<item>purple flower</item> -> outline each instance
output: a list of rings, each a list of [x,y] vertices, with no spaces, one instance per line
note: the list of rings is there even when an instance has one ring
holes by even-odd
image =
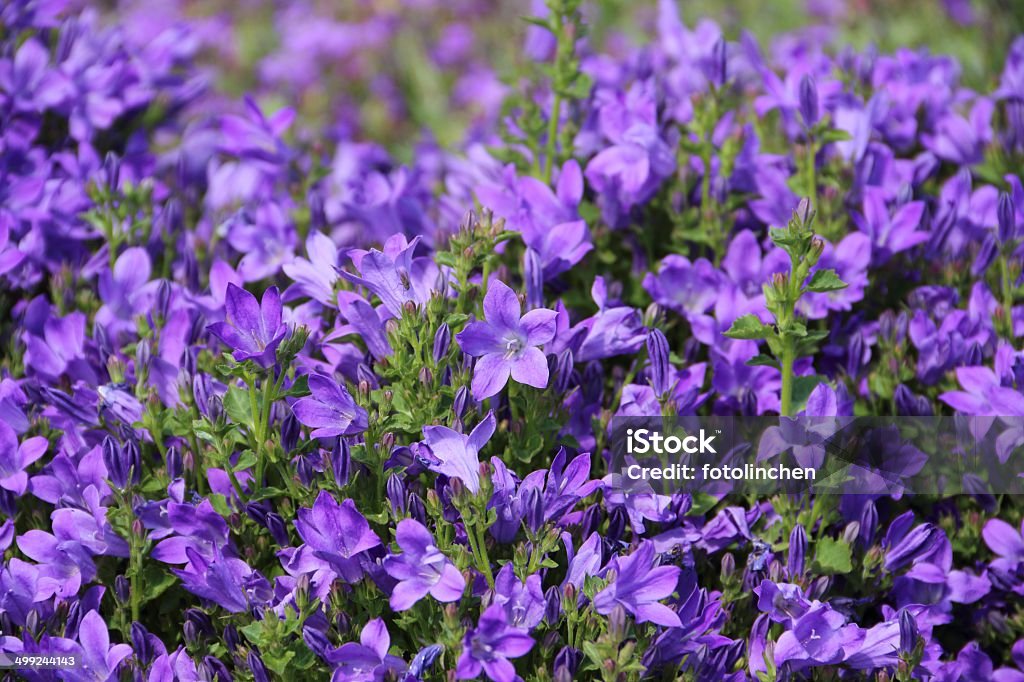
[[[282,307],[277,287],[271,287],[264,292],[262,299],[258,304],[254,295],[233,284],[228,284],[226,298],[226,321],[212,324],[207,328],[224,343],[234,350],[233,356],[238,363],[251,359],[264,368],[272,367],[276,361],[276,350],[289,329],[282,322]]]
[[[40,458],[46,451],[49,445],[47,439],[39,436],[29,438],[19,444],[17,434],[6,422],[0,420],[0,487],[21,496],[26,491],[28,484],[28,476],[25,469]]]
[[[513,682],[516,678],[515,668],[509,659],[521,657],[530,651],[535,641],[525,632],[508,624],[504,607],[498,604],[492,604],[481,616],[477,627],[468,629],[464,637],[462,652],[456,667],[456,679],[471,679],[479,677],[482,673],[495,682]]]
[[[326,657],[329,663],[334,666],[333,682],[378,682],[399,674],[406,669],[405,662],[387,653],[390,647],[390,635],[382,618],[375,618],[367,623],[360,632],[360,643],[349,642],[326,653]]]
[[[659,602],[675,592],[681,570],[675,566],[656,566],[655,545],[645,539],[631,555],[616,557],[608,566],[616,574],[612,582],[594,596],[594,606],[597,612],[606,615],[610,613],[616,605],[621,605],[636,617],[637,623],[650,622],[668,627],[681,627],[681,622],[676,612]]]
[[[308,259],[296,258],[290,263],[284,265],[282,269],[296,284],[285,293],[286,301],[298,295],[305,295],[325,305],[335,305],[335,293],[334,288],[339,276],[337,268],[338,248],[328,236],[315,231],[306,239],[306,250]]]
[[[522,315],[520,302],[515,292],[499,280],[492,280],[483,303],[485,320],[472,322],[456,337],[464,352],[478,358],[474,368],[472,391],[475,398],[481,400],[497,394],[506,384],[510,376],[517,382],[538,388],[546,387],[548,380],[548,367],[545,355],[537,346],[550,342],[554,337],[556,329],[556,311],[540,308]]]
[[[895,254],[904,251],[928,240],[930,236],[928,232],[918,231],[924,212],[924,202],[912,201],[898,208],[894,214],[890,215],[884,191],[877,187],[867,187],[864,193],[862,214],[852,214],[859,230],[870,236],[875,250],[874,261],[878,264],[883,264]]]
[[[439,287],[440,271],[432,259],[424,257],[414,259],[413,255],[421,239],[420,235],[408,242],[404,235],[398,234],[388,238],[383,251],[375,249],[368,251],[355,250],[348,252],[360,275],[356,276],[344,271],[340,273],[347,280],[364,287],[378,297],[386,309],[395,317],[401,317],[404,302],[410,301],[418,305],[423,305],[429,300],[431,293]]]
[[[365,517],[359,513],[352,499],[345,499],[340,505],[327,491],[321,491],[312,508],[299,509],[295,527],[304,542],[315,558],[328,563],[338,574],[351,582],[355,581],[361,573],[359,562],[362,553],[381,544],[379,537],[371,530]]]
[[[131,646],[124,644],[111,645],[107,625],[98,611],[90,610],[82,619],[78,626],[78,643],[68,642],[67,653],[77,653],[80,667],[69,670],[70,675],[64,678],[76,681],[108,680],[117,678],[116,672],[122,661],[133,653]]]
[[[245,561],[217,553],[211,560],[190,548],[186,550],[188,562],[183,569],[170,569],[173,573],[182,579],[184,587],[194,594],[217,604],[231,613],[245,613],[253,600],[258,603],[266,599],[252,599],[262,593],[263,597],[270,597],[270,585],[262,575],[252,569]]]
[[[311,374],[308,378],[309,386],[312,396],[299,399],[291,406],[297,420],[306,426],[315,428],[310,435],[316,438],[324,438],[361,433],[368,427],[368,416],[366,410],[356,404],[353,398],[343,386],[329,377],[321,374]]]
[[[473,494],[478,493],[480,488],[479,475],[479,452],[494,433],[496,422],[493,412],[489,412],[468,436],[443,426],[436,425],[423,427],[424,443],[428,446],[433,459],[427,466],[432,470],[452,478],[459,478]]]
[[[440,602],[451,602],[460,599],[465,588],[465,581],[462,575],[450,560],[435,546],[433,538],[427,528],[414,519],[404,519],[397,524],[396,540],[402,553],[398,555],[390,555],[385,559],[384,568],[390,576],[400,581],[394,588],[390,600],[391,608],[398,611],[409,609],[428,593]]]
[[[994,110],[994,104],[992,100],[983,97],[978,99],[967,118],[951,112],[943,116],[936,125],[934,134],[925,134],[921,136],[924,146],[940,158],[958,165],[971,165],[983,161],[985,147],[992,138],[991,120]]]
[[[1015,389],[1003,386],[991,368],[981,366],[957,368],[956,375],[962,391],[949,391],[941,394],[938,398],[964,415],[985,416],[1003,416],[1024,417],[1024,395]]]

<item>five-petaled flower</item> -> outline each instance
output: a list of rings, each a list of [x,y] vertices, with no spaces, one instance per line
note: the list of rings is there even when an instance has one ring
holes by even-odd
[[[551,341],[555,336],[557,312],[539,307],[521,315],[521,304],[515,292],[499,280],[492,280],[483,303],[485,321],[472,321],[456,337],[464,352],[477,358],[471,385],[473,396],[479,400],[494,396],[505,386],[510,376],[517,382],[538,388],[547,387],[549,373],[545,354],[537,347]]]

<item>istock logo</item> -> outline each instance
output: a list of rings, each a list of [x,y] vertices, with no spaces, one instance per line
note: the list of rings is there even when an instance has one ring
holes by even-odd
[[[681,452],[689,454],[703,454],[708,453],[717,454],[712,444],[716,435],[708,435],[703,428],[697,434],[680,437],[672,435],[666,436],[658,432],[647,429],[627,429],[627,454],[675,454]]]

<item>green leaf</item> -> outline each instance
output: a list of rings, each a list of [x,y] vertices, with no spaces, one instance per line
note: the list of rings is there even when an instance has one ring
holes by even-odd
[[[746,364],[749,366],[767,366],[779,368],[779,362],[774,358],[768,355],[762,353],[755,356],[748,360]]]
[[[232,421],[239,424],[251,425],[252,416],[250,402],[248,393],[244,390],[236,386],[231,386],[225,395],[223,402],[225,410]]]
[[[833,142],[838,142],[851,140],[852,138],[848,132],[840,129],[830,128],[821,133],[820,137],[821,141],[826,143]]]
[[[151,601],[156,599],[175,583],[176,577],[171,573],[165,570],[160,566],[152,564],[148,566],[142,571],[144,588],[143,602]]]
[[[223,495],[218,493],[212,493],[208,495],[211,505],[218,514],[225,517],[230,516],[232,512],[227,502],[227,498]]]
[[[825,269],[814,272],[807,285],[806,290],[815,293],[823,293],[845,289],[848,285],[840,279],[836,272],[832,269]]]
[[[852,552],[850,547],[846,542],[827,537],[817,541],[813,571],[826,575],[833,575],[849,573],[853,570],[852,561]]]
[[[294,398],[304,397],[310,395],[310,391],[308,387],[308,375],[304,374],[296,378],[289,389],[280,393],[278,397],[296,397]]]
[[[240,455],[238,460],[232,469],[236,472],[255,466],[258,461],[257,455],[251,450],[246,450]]]
[[[766,339],[774,333],[773,327],[762,323],[754,314],[747,314],[735,320],[729,330],[725,332],[725,336],[735,339],[751,340]]]
[[[826,381],[825,377],[817,375],[795,376],[793,382],[792,407],[793,411],[796,412],[804,409],[810,395],[819,384]]]

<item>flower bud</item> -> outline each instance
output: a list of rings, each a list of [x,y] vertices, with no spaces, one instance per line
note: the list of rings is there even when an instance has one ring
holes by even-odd
[[[406,493],[404,484],[400,478],[395,474],[391,474],[388,478],[386,484],[386,492],[389,503],[395,516],[400,516],[404,514],[405,510]]]
[[[102,167],[108,189],[112,192],[116,192],[119,186],[121,163],[119,156],[115,153],[111,151],[105,155]]]
[[[554,682],[571,682],[576,679],[576,674],[580,663],[582,659],[582,652],[571,647],[567,646],[562,648],[555,657],[553,667]]]
[[[324,656],[327,651],[332,648],[330,641],[324,632],[310,625],[304,625],[302,634],[303,640],[312,652],[320,656]]]
[[[435,334],[432,355],[435,364],[441,364],[447,354],[450,347],[452,336],[451,329],[447,323],[442,323],[438,328]]]
[[[802,524],[796,524],[792,530],[789,537],[789,542],[787,566],[788,577],[792,580],[802,575],[804,570],[807,547],[807,539],[806,532]]]
[[[734,556],[731,552],[727,552],[722,556],[720,572],[722,581],[725,581],[732,577],[736,571],[736,561]]]
[[[526,493],[524,502],[525,512],[525,520],[528,528],[535,533],[544,525],[544,505],[541,492],[537,487],[531,487]]]
[[[656,394],[661,395],[668,391],[671,372],[670,353],[668,342],[663,332],[655,327],[648,332],[646,342],[647,350],[650,361],[650,375],[649,380]]]
[[[808,262],[812,265],[818,263],[825,247],[825,242],[820,238],[816,237],[811,240],[807,257]]]
[[[973,277],[978,277],[983,273],[987,271],[996,258],[998,251],[998,246],[996,238],[993,234],[989,233],[986,236],[971,266],[971,273]]]
[[[819,121],[819,112],[818,93],[814,79],[808,74],[803,77],[799,85],[799,110],[804,123],[808,127],[812,127]]]
[[[561,590],[556,586],[550,586],[545,593],[545,613],[544,618],[548,625],[552,626],[556,626],[560,619],[562,610],[561,608],[562,598]]]
[[[853,545],[856,541],[859,535],[860,527],[860,522],[855,520],[847,523],[840,538],[842,542],[848,545]]]
[[[406,498],[406,507],[408,516],[426,526],[426,508],[423,499],[418,495],[414,493],[409,493]]]
[[[117,602],[123,605],[128,603],[130,598],[130,583],[126,576],[122,575],[115,576],[114,585],[114,595]]]
[[[133,622],[130,627],[130,636],[133,648],[136,656],[143,665],[147,665],[152,658],[154,653],[152,645],[150,641],[150,634],[146,628],[139,622]]]
[[[963,364],[966,366],[980,366],[983,362],[983,352],[980,344],[976,340],[968,349],[964,357]]]
[[[713,45],[711,53],[712,58],[711,61],[712,65],[710,79],[715,86],[720,88],[724,86],[728,78],[728,53],[727,44],[723,37],[720,36]]]
[[[434,374],[427,365],[420,368],[418,375],[418,379],[422,385],[429,388],[433,386],[434,382]]]
[[[625,531],[628,520],[626,513],[623,507],[616,507],[609,516],[608,531],[607,529],[606,537],[610,543],[615,543],[622,539]]]
[[[919,632],[915,617],[905,608],[899,610],[899,629],[900,641],[899,648],[901,654],[910,654],[916,649],[919,637]]]
[[[331,452],[331,464],[332,471],[336,484],[340,487],[347,485],[351,471],[351,457],[350,448],[347,442],[342,438],[338,438]]]
[[[1015,206],[1012,198],[1008,193],[1002,192],[999,196],[997,207],[998,235],[1000,243],[1006,244],[1012,241],[1016,235],[1016,229]]]
[[[914,394],[905,384],[899,384],[894,391],[894,401],[896,409],[896,413],[901,416],[933,416],[933,410],[930,401],[923,396]]]
[[[794,212],[794,217],[799,225],[806,228],[809,227],[814,217],[814,210],[808,197],[802,197],[799,202]]]
[[[290,409],[283,419],[281,425],[281,446],[285,453],[290,453],[297,447],[300,434],[300,424]]]
[[[228,624],[224,628],[222,637],[228,650],[233,653],[236,651],[240,643],[239,633],[236,627],[232,624]]]
[[[214,682],[231,682],[233,679],[226,665],[218,658],[212,655],[208,655],[203,658],[202,667],[205,671],[206,677]]]

